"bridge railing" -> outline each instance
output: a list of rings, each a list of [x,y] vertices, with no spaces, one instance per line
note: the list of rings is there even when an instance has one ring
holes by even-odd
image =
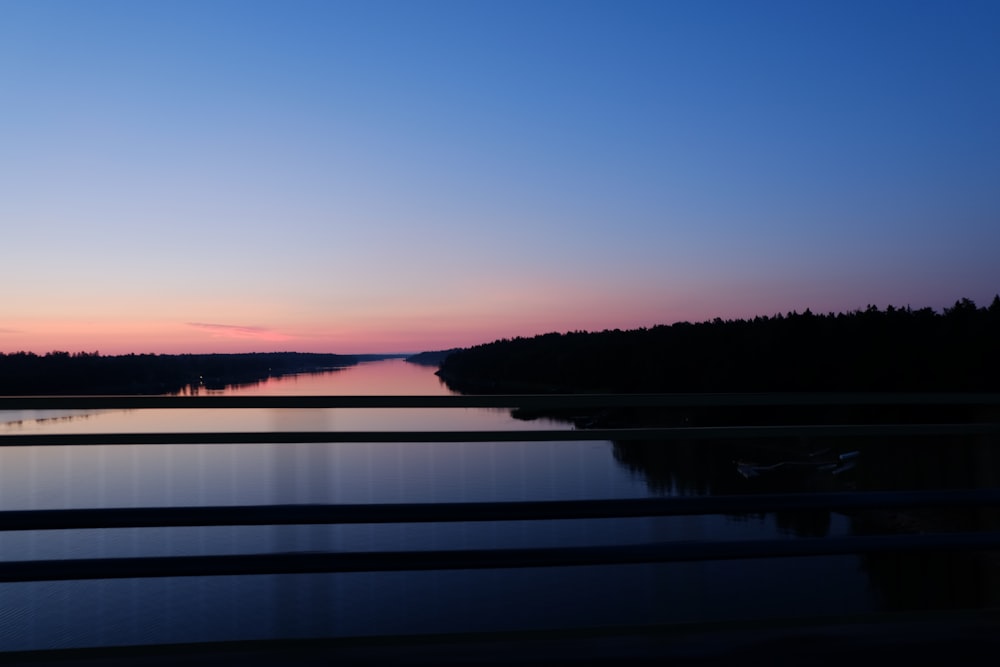
[[[656,441],[777,438],[908,438],[944,435],[980,435],[993,441],[1000,432],[1000,394],[670,394],[652,395],[331,396],[95,396],[0,397],[0,410],[224,409],[453,408],[505,408],[537,411],[624,408],[700,409],[864,406],[868,408],[943,406],[971,408],[986,418],[942,423],[899,423],[769,424],[479,431],[457,430],[203,432],[107,433],[17,433],[0,435],[0,447],[69,447],[83,445],[163,445],[257,443],[311,443],[571,441]],[[0,582],[258,574],[546,567],[920,551],[1000,549],[1000,531],[976,531],[761,540],[668,542],[571,547],[279,553],[12,561],[0,563]],[[415,523],[646,517],[823,509],[832,511],[930,507],[975,508],[1000,506],[1000,488],[921,491],[804,493],[601,500],[379,504],[327,504],[67,509],[0,511],[0,531],[150,527]]]

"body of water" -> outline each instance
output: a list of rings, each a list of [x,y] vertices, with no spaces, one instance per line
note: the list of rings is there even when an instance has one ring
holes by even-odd
[[[889,606],[884,590],[872,584],[872,565],[858,556],[680,564],[509,570],[202,577],[0,584],[0,650],[292,637],[316,637],[598,626],[861,613]],[[629,498],[668,493],[655,473],[624,459],[612,442],[575,442],[184,445],[152,446],[13,447],[0,450],[0,503],[4,509],[313,503],[384,503]],[[770,514],[761,516],[364,526],[307,526],[31,531],[0,533],[0,558],[7,560],[345,550],[478,548],[568,546],[673,540],[794,539],[798,524]],[[554,420],[517,421],[505,410],[473,409],[393,410],[373,409],[244,409],[236,410],[151,410],[0,414],[0,433],[195,431],[459,429],[467,430],[571,428]],[[451,394],[428,367],[388,359],[324,373],[285,377],[211,393],[272,395]],[[854,529],[853,518],[827,512],[819,521],[821,535],[849,535]]]

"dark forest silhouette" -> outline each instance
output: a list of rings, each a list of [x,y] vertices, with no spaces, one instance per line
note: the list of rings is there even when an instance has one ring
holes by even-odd
[[[716,320],[693,324],[687,322],[623,331],[553,333],[527,338],[504,339],[455,352],[443,360],[439,374],[454,388],[469,392],[618,392],[843,391],[993,391],[1000,388],[1000,298],[996,296],[989,307],[978,307],[970,299],[961,299],[941,314],[929,308],[869,308],[847,313],[813,314],[810,310],[750,319]]]
[[[407,362],[424,366],[439,367],[443,360],[448,356],[462,348],[451,348],[451,349],[436,351],[427,351],[405,357]]]
[[[271,377],[345,367],[373,357],[289,352],[237,354],[189,354],[173,355],[137,354],[103,356],[97,353],[73,353],[58,351],[42,355],[26,352],[0,355],[0,395],[107,394],[161,394],[176,393],[187,387],[222,388],[227,385],[255,382]]]

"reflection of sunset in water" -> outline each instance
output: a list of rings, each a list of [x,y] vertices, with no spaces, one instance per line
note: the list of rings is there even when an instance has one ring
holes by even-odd
[[[209,409],[171,410],[165,409],[61,412],[36,410],[0,413],[0,433],[112,433],[157,432],[260,431],[385,430],[521,430],[567,428],[565,424],[545,420],[527,421],[512,420],[507,409],[422,408],[268,409],[245,408],[228,410]],[[453,395],[429,367],[408,363],[401,358],[375,362],[368,362],[338,370],[270,378],[256,384],[242,385],[202,394],[214,396],[253,395],[257,396],[360,395]]]
[[[562,474],[562,464],[583,456],[589,463],[574,464],[574,468],[593,470],[609,495],[643,495],[642,484],[610,463],[609,443],[579,443],[336,443],[84,446],[0,448],[0,500],[5,508],[136,506],[321,502],[426,501],[437,499],[491,498],[510,493],[515,497],[550,492],[575,479]],[[565,424],[547,420],[521,421],[512,419],[508,410],[467,408],[242,409],[60,411],[26,411],[0,427],[4,433],[96,433],[258,431],[490,430],[568,428]],[[211,395],[250,395],[450,394],[430,368],[392,359],[330,372],[273,378],[256,385],[228,388]]]
[[[790,591],[809,590],[811,603],[849,613],[870,608],[870,592],[853,556],[835,560],[811,559],[795,573],[771,563],[583,568],[537,574],[529,570],[493,574],[453,572],[237,577],[186,577],[164,580],[33,583],[8,585],[0,601],[0,618],[31,618],[31,629],[15,620],[0,628],[0,646],[10,650],[103,641],[108,635],[128,643],[191,641],[308,633],[312,636],[473,629],[480,621],[520,628],[548,628],[553,619],[543,606],[523,603],[540,597],[560,607],[559,622],[582,625],[724,617],[758,612],[760,596],[729,583],[787,580]],[[562,442],[192,444],[188,445],[38,446],[0,448],[0,506],[7,509],[455,502],[632,498],[653,494],[645,478],[614,460],[612,443],[597,441]],[[0,560],[87,558],[310,551],[582,546],[700,538],[743,539],[781,536],[773,516],[736,520],[726,515],[602,520],[386,525],[299,525],[0,532]],[[552,420],[518,421],[500,409],[245,409],[221,410],[130,410],[23,419],[16,432],[77,432],[333,430],[493,430],[570,428]],[[220,392],[229,395],[448,394],[430,368],[390,359],[323,374],[291,376]],[[460,593],[519,613],[469,616],[465,603],[448,597]],[[396,618],[393,611],[419,602],[434,613]],[[849,520],[832,516],[831,534],[846,534]],[[103,610],[132,610],[120,619]],[[795,597],[775,602],[795,609]]]
[[[225,391],[224,394],[255,395],[454,395],[433,372],[433,368],[410,363],[402,359],[389,359],[383,361],[365,362],[326,373],[312,373],[268,379],[258,384]]]

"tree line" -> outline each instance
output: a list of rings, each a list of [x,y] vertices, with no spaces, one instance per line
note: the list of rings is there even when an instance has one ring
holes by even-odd
[[[931,308],[870,307],[845,313],[814,314],[811,310],[743,319],[685,322],[631,330],[579,331],[500,340],[450,353],[442,362],[439,373],[454,389],[470,392],[530,392],[537,391],[638,393],[642,392],[827,391],[1000,391],[1000,294],[985,308],[964,297],[939,313]]]
[[[23,351],[9,354],[0,353],[0,395],[111,394],[159,394],[176,393],[189,386],[222,389],[225,385],[256,382],[270,377],[342,367],[357,363],[361,358],[354,356],[286,352],[234,354],[187,354],[175,355],[135,354],[103,356],[98,353],[54,351],[41,355]]]

